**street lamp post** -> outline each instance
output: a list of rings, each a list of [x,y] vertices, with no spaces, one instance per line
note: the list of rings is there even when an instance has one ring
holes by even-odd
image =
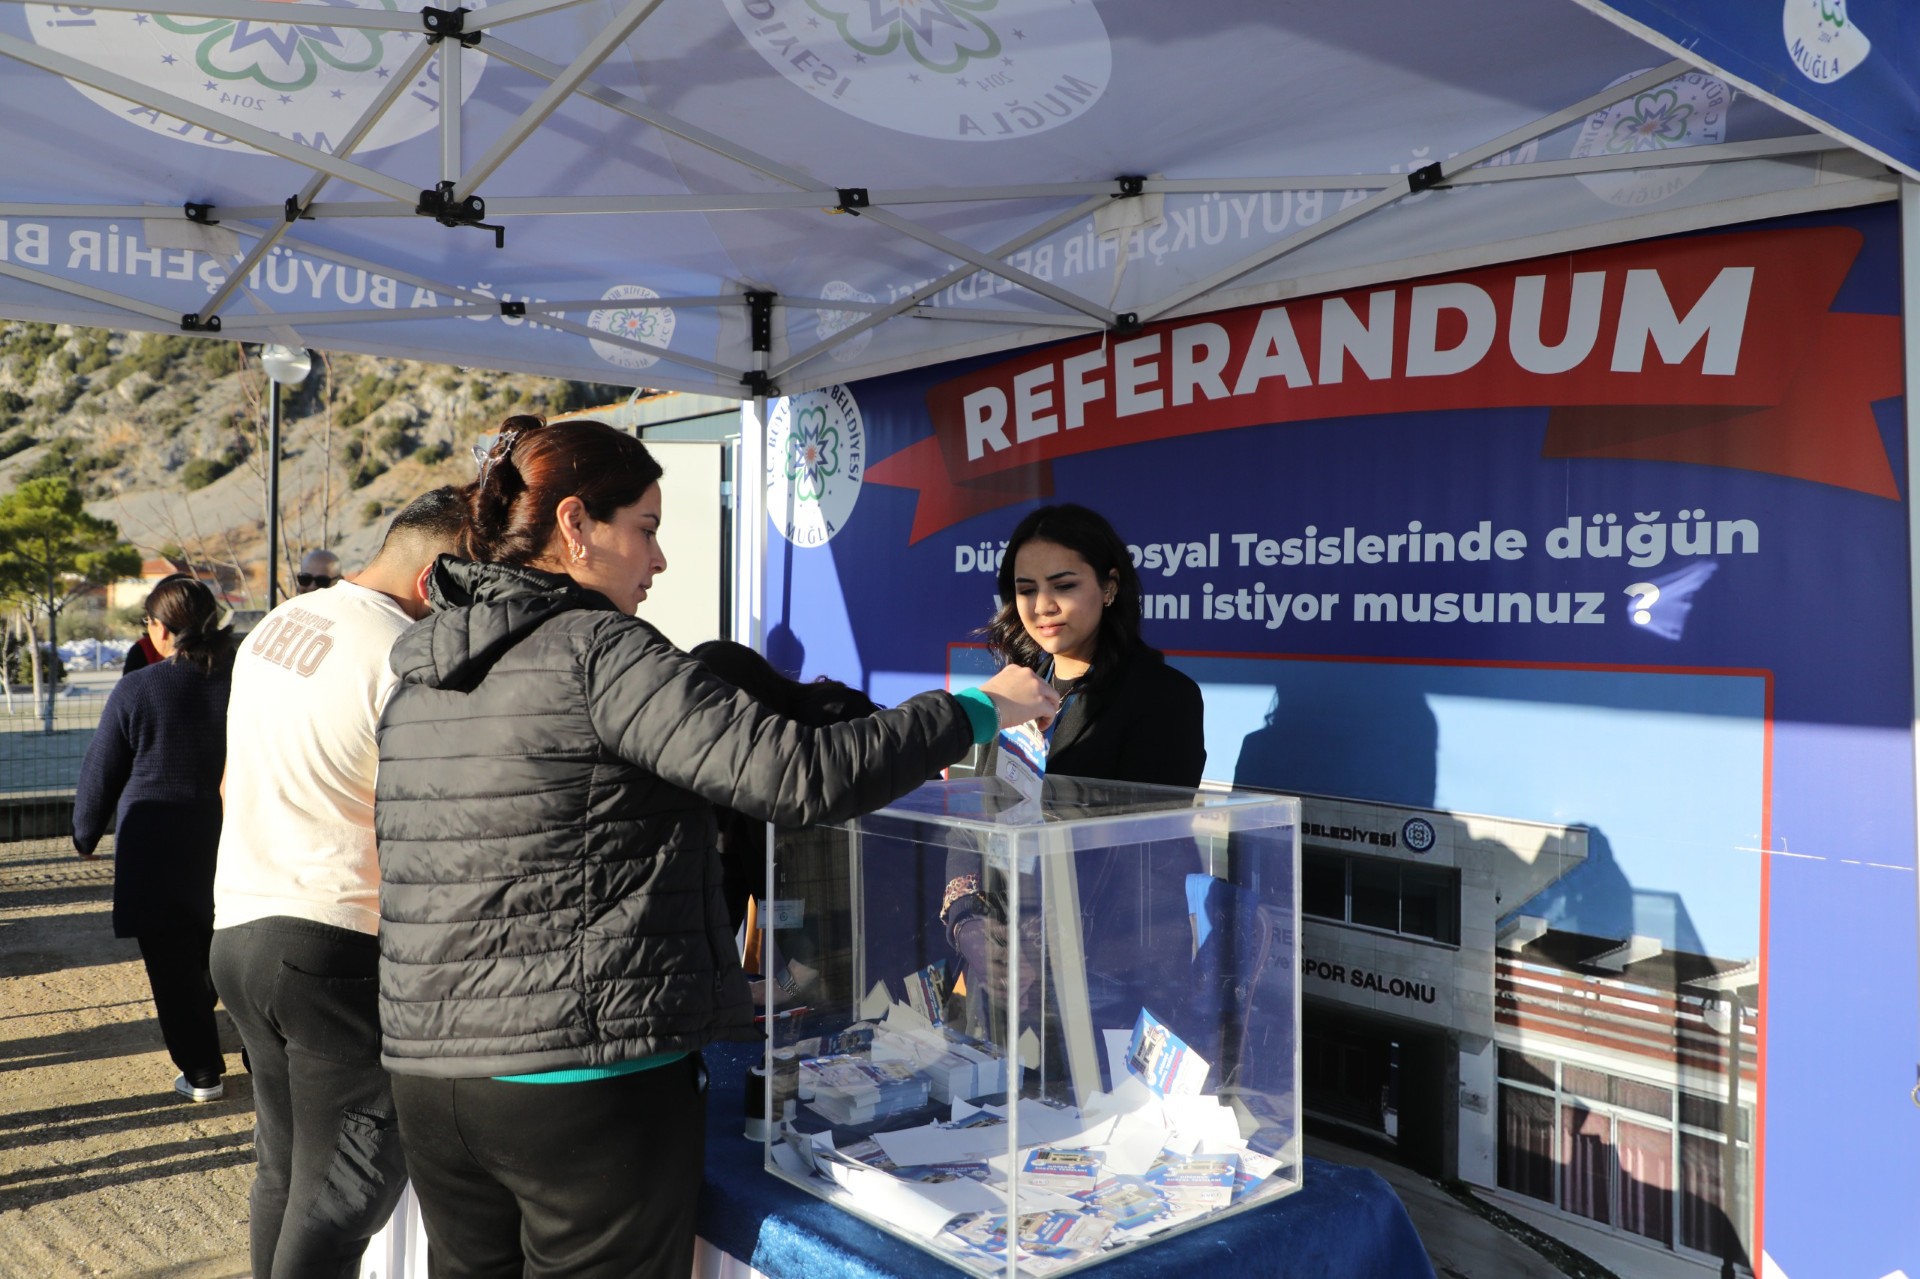
[[[278,604],[279,504],[279,468],[281,448],[281,385],[302,383],[311,371],[311,356],[305,349],[270,343],[260,350],[261,363],[271,383],[269,397],[269,442],[267,510],[267,608],[272,609]]]

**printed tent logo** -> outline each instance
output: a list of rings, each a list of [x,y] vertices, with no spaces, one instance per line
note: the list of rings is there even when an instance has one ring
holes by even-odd
[[[798,547],[822,546],[840,531],[851,514],[864,480],[866,440],[863,418],[853,396],[843,384],[776,401],[770,410],[767,428],[767,499],[769,516],[783,537]]]
[[[1724,80],[1695,70],[1586,118],[1570,153],[1576,158],[1657,152],[1684,147],[1719,144],[1725,140],[1732,95]],[[1705,165],[1581,175],[1578,180],[1595,195],[1610,204],[1626,208],[1647,207],[1665,200],[1687,188],[1707,170]],[[1645,69],[1612,81],[1615,85],[1643,73]]]
[[[867,316],[864,311],[822,309],[817,314],[814,329],[816,341],[826,342]],[[842,280],[832,280],[820,290],[821,299],[828,301],[852,301],[872,304],[877,300],[873,294],[862,291]],[[872,340],[872,330],[868,328],[829,350],[829,356],[842,363],[850,361],[862,353]]]
[[[1091,4],[1064,0],[725,0],[726,10],[754,50],[790,82],[822,102],[870,124],[929,138],[994,142],[1049,131],[1084,115],[1103,95],[1111,76],[1112,52],[1104,24]]]
[[[312,23],[256,23],[245,19],[180,17],[76,7],[30,5],[23,8],[31,36],[39,45],[330,154],[406,62],[424,33],[371,30]],[[377,123],[358,149],[362,153],[402,143],[436,128],[441,107],[440,84],[430,65]],[[235,146],[229,137],[87,85],[69,81],[78,92],[118,118],[158,135],[212,148]],[[318,15],[357,8],[400,11],[394,0],[365,5],[329,0],[328,5],[299,6]],[[470,98],[484,75],[485,59],[472,59],[462,82],[462,102]]]
[[[619,304],[658,299],[660,295],[645,285],[623,284],[608,288],[601,300],[617,304],[595,310],[587,321],[591,330],[624,340],[620,343],[591,339],[593,351],[607,362],[626,369],[646,369],[657,363],[659,358],[631,344],[638,343],[664,350],[670,348],[676,325],[675,313],[671,308]]]
[[[1845,0],[1786,0],[1783,12],[1783,36],[1789,57],[1800,72],[1815,83],[1830,84],[1844,77],[1864,61],[1871,52],[1871,40],[1850,20]]]

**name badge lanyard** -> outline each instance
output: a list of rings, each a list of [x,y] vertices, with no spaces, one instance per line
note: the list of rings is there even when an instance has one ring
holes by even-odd
[[[1056,712],[1043,732],[1044,737],[1050,749],[1055,731],[1063,720],[1071,703],[1078,694],[1078,686],[1064,694]],[[1051,684],[1054,671],[1054,662],[1051,656],[1041,677]]]

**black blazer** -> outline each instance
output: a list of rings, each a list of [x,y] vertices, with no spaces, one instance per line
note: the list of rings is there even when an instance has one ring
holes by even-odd
[[[1206,759],[1202,695],[1195,681],[1168,665],[1157,651],[1141,645],[1098,688],[1073,696],[1055,728],[1049,750],[1047,775],[1193,788],[1200,783]],[[1181,875],[1199,865],[1190,846],[1174,847],[1174,841],[1144,851],[1152,866],[1138,856],[1080,858],[1081,910],[1087,920],[1101,919],[1100,929],[1090,929],[1089,966],[1111,974],[1131,972],[1149,954],[1164,953],[1169,937],[1183,948],[1190,936]],[[956,847],[949,850],[940,919],[956,952],[955,931],[966,918],[991,908],[982,897],[984,869],[978,848]],[[993,775],[997,744],[976,750],[975,775]]]
[[[1062,776],[1186,787],[1198,787],[1205,765],[1204,714],[1201,691],[1192,679],[1168,665],[1157,651],[1142,647],[1128,657],[1115,677],[1099,688],[1072,696],[1056,728],[1049,748],[1048,773]]]
[[[1159,652],[1143,646],[1125,660],[1115,677],[1099,688],[1072,696],[1051,740],[1047,770],[1050,775],[1197,788],[1206,762],[1202,694],[1193,680],[1165,663]],[[952,776],[992,776],[996,767],[997,741],[975,749],[966,762],[949,770]]]

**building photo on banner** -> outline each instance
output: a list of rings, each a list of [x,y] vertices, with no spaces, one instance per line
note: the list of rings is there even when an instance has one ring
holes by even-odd
[[[1767,222],[1212,314],[812,392],[775,404],[769,419],[768,653],[802,675],[856,673],[883,704],[937,679],[974,686],[995,667],[978,634],[998,606],[996,574],[1008,532],[1037,503],[1079,502],[1102,510],[1127,542],[1141,579],[1144,636],[1204,690],[1208,782],[1302,795],[1303,1077],[1308,1118],[1390,1147],[1409,1167],[1471,1184],[1541,1229],[1596,1228],[1714,1270],[1878,1276],[1915,1270],[1920,1157],[1907,1132],[1915,1002],[1909,645],[1897,220],[1884,208]]]

